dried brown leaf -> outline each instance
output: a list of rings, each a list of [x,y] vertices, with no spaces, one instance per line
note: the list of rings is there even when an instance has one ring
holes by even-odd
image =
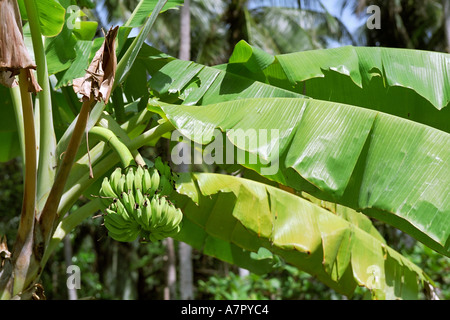
[[[9,250],[8,249],[6,236],[3,236],[3,238],[0,237],[0,267],[3,267],[4,265],[4,260],[10,259],[11,258],[11,254]]]
[[[118,26],[109,30],[105,37],[105,41],[95,55],[89,67],[86,71],[86,75],[73,81],[74,92],[82,94],[82,100],[87,101],[92,97],[98,101],[102,100],[106,103],[109,99],[114,81],[117,64],[117,60],[115,50],[115,41],[118,31]]]
[[[8,87],[13,87],[17,85],[17,82],[15,76],[19,74],[21,69],[27,69],[29,81],[29,92],[36,92],[41,90],[30,69],[36,69],[36,66],[32,60],[25,45],[23,38],[22,25],[19,8],[16,0],[0,0],[0,83]]]

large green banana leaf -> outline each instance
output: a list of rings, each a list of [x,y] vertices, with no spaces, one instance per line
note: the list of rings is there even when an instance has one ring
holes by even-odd
[[[173,102],[180,101],[187,105],[193,105],[198,103],[205,104],[214,103],[218,101],[225,101],[234,100],[247,97],[301,97],[303,96],[288,90],[264,83],[252,80],[240,75],[216,68],[204,66],[193,62],[180,60],[171,60],[155,72],[149,82],[150,88],[164,100]],[[145,64],[152,65],[152,60],[148,61],[144,58]],[[147,70],[152,71],[149,66]]]
[[[401,255],[387,246],[366,217],[355,212],[344,217],[322,208],[305,199],[274,187],[254,181],[227,175],[202,173],[198,174],[188,173],[180,177],[177,189],[180,194],[187,195],[191,200],[181,196],[174,201],[182,208],[184,215],[183,230],[176,238],[183,241],[196,242],[198,248],[203,248],[219,258],[227,258],[240,265],[247,263],[250,268],[259,262],[249,260],[246,252],[261,252],[261,247],[269,250],[291,264],[313,275],[329,286],[346,295],[351,296],[356,286],[364,286],[371,290],[375,299],[413,299],[417,297],[421,284],[429,281],[423,271]],[[210,243],[202,242],[206,235],[217,242]],[[222,248],[221,243],[226,250],[216,250]],[[231,242],[233,250],[229,249]]]
[[[208,82],[200,77],[200,73],[180,73],[180,68],[185,69],[193,63],[167,59],[165,67],[157,69],[147,69],[153,78],[150,82],[151,88],[165,98],[167,102],[173,102],[176,97],[188,105],[193,104],[205,105],[238,98],[267,97],[267,88],[272,88],[271,96],[288,96],[275,88],[282,89],[317,99],[354,105],[391,114],[431,126],[450,133],[450,108],[446,106],[450,103],[450,77],[448,73],[450,62],[450,54],[416,50],[356,47],[349,46],[330,49],[315,50],[272,56],[242,41],[236,47],[230,59],[230,63],[209,68],[196,64],[197,70],[221,70],[221,77],[208,77]],[[141,59],[149,66],[156,57],[142,55]],[[196,99],[188,98],[193,89],[196,93]],[[241,82],[229,81],[239,76]],[[173,95],[171,101],[166,99],[169,94]],[[263,87],[262,94],[256,89]],[[171,83],[177,83],[177,87],[172,87]]]
[[[55,0],[42,0],[40,1],[35,1],[36,8],[38,13],[38,17],[41,29],[42,34],[47,37],[54,37],[60,33],[64,25],[65,19],[64,17],[66,12],[64,8],[59,1]],[[18,0],[18,4],[20,9],[21,17],[23,21],[27,21],[28,19],[27,13],[25,7],[24,0]]]
[[[449,123],[449,89],[447,69],[449,55],[422,51],[348,47],[304,52],[273,57],[241,41],[236,47],[230,63],[212,68],[174,59],[158,60],[161,64],[155,70],[147,69],[152,76],[149,85],[162,101],[187,104],[208,105],[208,108],[164,108],[165,112],[172,113],[172,121],[185,134],[191,137],[197,133],[197,142],[210,143],[214,128],[220,127],[224,131],[231,129],[279,129],[280,133],[276,140],[280,148],[280,171],[269,178],[299,190],[305,190],[321,198],[344,204],[387,222],[407,232],[439,252],[449,255],[449,176]],[[325,100],[335,100],[338,95],[354,103],[355,107],[301,99],[258,100],[225,104],[219,102],[256,97],[286,97],[286,93],[280,89],[315,96],[314,92]],[[241,143],[238,147],[267,159],[271,143],[258,149],[245,147]],[[141,59],[148,65],[156,59],[142,55]],[[203,76],[206,71],[222,77]],[[246,164],[258,171],[260,166]],[[404,120],[388,114],[399,116],[413,121]],[[317,81],[313,87],[307,81]]]
[[[446,107],[450,102],[450,77],[448,70],[450,63],[450,55],[444,53],[405,49],[357,47],[349,46],[323,50],[314,50],[278,55],[274,57],[271,65],[263,65],[257,70],[251,61],[262,55],[259,49],[241,41],[236,47],[230,61],[241,74],[250,74],[237,68],[237,64],[252,71],[249,76],[253,74],[265,75],[265,82],[297,92],[317,99],[338,102],[360,106],[392,114],[435,127],[450,133],[450,108]]]
[[[302,98],[256,98],[238,100],[204,106],[161,105],[165,115],[182,134],[197,143],[226,148],[229,140],[236,148],[247,151],[246,158],[233,160],[264,175],[268,178],[301,191],[305,191],[319,198],[347,206],[399,228],[440,253],[450,256],[450,135],[440,130],[394,116],[358,107],[336,103]],[[218,140],[215,128],[220,128],[227,139]],[[249,154],[258,155],[257,161],[250,162]],[[276,134],[271,134],[272,130],[276,130]]]

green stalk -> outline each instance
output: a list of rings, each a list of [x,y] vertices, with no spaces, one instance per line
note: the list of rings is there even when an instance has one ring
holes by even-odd
[[[56,149],[56,154],[58,157],[64,153],[67,148],[69,142],[73,132],[75,126],[78,119],[78,114],[76,117],[66,130],[63,135],[59,140]],[[101,101],[96,104],[90,112],[88,121],[86,127],[87,132],[97,123],[99,119],[102,115],[105,107],[105,103]]]
[[[127,121],[119,126],[124,130],[124,131],[128,133],[131,138],[133,138],[133,136],[137,136],[142,133],[145,128],[142,128],[142,124],[145,123],[147,124],[147,121],[151,118],[152,114],[149,110],[145,108],[140,112],[136,114]],[[135,131],[139,131],[139,134],[136,134]]]
[[[75,227],[83,222],[87,218],[97,211],[101,210],[102,206],[101,200],[98,198],[90,201],[70,214],[59,223],[45,252],[43,257],[41,261],[41,269],[43,269],[51,254],[53,253],[60,241],[62,241],[66,235],[70,233]]]
[[[114,91],[111,98],[116,118],[119,123],[123,123],[125,120],[125,114],[124,105],[123,92],[121,87],[117,87]]]
[[[17,86],[13,88],[10,88],[10,93],[13,105],[16,121],[17,128],[19,137],[19,142],[21,147],[22,161],[23,167],[25,167],[25,141],[24,132],[23,114],[21,96],[20,87]]]
[[[101,177],[109,170],[121,160],[115,152],[110,154],[93,166],[94,179],[89,179],[89,173],[86,173],[80,178],[62,195],[58,210],[59,215],[69,210],[85,190]],[[167,121],[145,132],[141,135],[133,140],[129,143],[124,143],[129,150],[136,150],[143,146],[150,141],[157,140],[166,133],[174,130],[173,125]]]
[[[126,131],[117,123],[113,117],[108,114],[103,114],[103,115],[99,122],[99,125],[110,130],[120,139],[125,143],[131,143],[131,140]],[[145,166],[145,162],[138,150],[132,150],[131,152],[137,165],[144,166]]]
[[[134,158],[130,151],[122,141],[115,135],[113,131],[103,127],[94,126],[89,132],[89,135],[98,138],[106,143],[116,152],[120,159],[124,168],[134,165],[136,165]]]
[[[58,217],[58,213],[57,209],[61,199],[66,183],[68,177],[83,136],[85,132],[90,110],[96,102],[93,98],[89,100],[84,101],[77,119],[77,121],[67,148],[62,161],[59,167],[51,190],[41,214],[39,221],[40,226],[39,231],[41,232],[39,241],[45,246],[50,239],[51,234],[53,230],[54,224]]]
[[[150,118],[150,113],[146,110],[141,111],[143,112],[137,114],[125,123],[120,125],[110,116],[104,112],[98,123],[102,126],[111,130],[128,146],[132,141],[128,135],[129,132],[140,126]],[[91,165],[95,164],[100,159],[107,154],[110,150],[104,142],[100,142],[90,149],[89,156],[86,154],[78,159],[71,170],[67,183],[67,186],[72,186],[78,183],[79,177],[85,173],[89,165],[89,157],[91,160]],[[138,165],[146,165],[144,160],[137,150],[131,150],[132,155],[134,156],[135,160]],[[94,110],[99,104],[98,102]],[[92,111],[91,113],[90,121],[92,116]]]
[[[160,138],[160,137],[166,133],[174,130],[175,128],[169,121],[165,121],[159,125],[143,133],[139,136],[132,140],[132,141],[129,146],[128,146],[130,150],[136,149],[141,147],[148,143]]]
[[[73,205],[79,198],[82,193],[93,183],[102,176],[110,169],[120,161],[119,154],[115,152],[107,156],[93,167],[94,175],[94,179],[90,179],[87,172],[62,195],[58,210],[58,216],[62,217],[64,212],[68,212]],[[41,269],[43,269],[50,255],[55,249],[57,245],[65,236],[85,219],[97,211],[101,209],[101,200],[97,198],[91,201],[68,216],[60,221],[44,253],[41,263]],[[135,150],[141,147],[150,141],[156,140],[174,129],[173,125],[169,122],[165,122],[141,134],[142,135],[123,146],[128,150]],[[102,136],[106,138],[111,136],[105,132]],[[94,134],[98,134],[98,129],[94,129]],[[125,161],[130,161],[129,156]]]
[[[33,251],[34,239],[34,229],[35,215],[37,175],[36,165],[37,157],[33,107],[31,94],[28,91],[28,77],[25,69],[22,69],[19,76],[20,90],[22,106],[25,149],[25,166],[24,189],[22,211],[16,241],[14,247],[12,259],[14,263],[14,277],[13,296],[24,290],[34,278],[33,275],[37,275],[37,266],[34,260],[35,256]]]
[[[39,114],[40,132],[39,137],[40,141],[39,164],[37,176],[37,192],[38,210],[41,210],[46,196],[50,190],[55,176],[55,170],[56,164],[55,157],[56,139],[54,129],[52,109],[51,90],[49,81],[47,65],[38,12],[35,0],[24,0],[31,32],[33,47],[37,68],[37,79],[39,84],[42,89],[38,94],[39,104]]]

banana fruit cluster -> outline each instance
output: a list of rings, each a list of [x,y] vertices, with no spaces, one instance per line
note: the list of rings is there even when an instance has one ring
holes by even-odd
[[[173,190],[173,175],[170,167],[158,158],[154,167],[146,168],[141,166],[128,168],[123,171],[119,166],[110,176],[104,178],[99,194],[101,200],[105,208],[104,224],[108,231],[109,236],[118,241],[131,242],[139,237],[144,240],[157,241],[175,235],[180,231],[183,214],[167,197]]]

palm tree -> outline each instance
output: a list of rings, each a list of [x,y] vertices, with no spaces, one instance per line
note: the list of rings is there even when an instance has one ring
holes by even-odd
[[[415,0],[409,1],[403,0],[399,1],[395,0],[378,0],[369,2],[365,0],[343,0],[342,3],[342,8],[350,8],[356,14],[362,17],[366,12],[366,8],[370,5],[376,5],[380,7],[381,19],[381,29],[377,29],[369,30],[365,25],[361,25],[360,32],[363,38],[363,44],[370,46],[379,46],[427,50],[440,51],[445,51],[449,40],[445,40],[448,22],[448,7],[449,5],[447,0]]]
[[[193,282],[194,275],[193,274],[192,247],[184,242],[180,242],[178,251],[179,265],[179,284],[180,298],[183,300],[188,300],[193,299],[194,295]],[[179,59],[186,60],[190,60],[191,44],[191,34],[190,4],[190,0],[185,0],[184,5],[181,9],[180,16],[180,32]],[[186,164],[182,164],[178,166],[178,171],[183,172],[189,172],[190,166]],[[174,240],[168,237],[167,241],[172,241]]]
[[[444,27],[445,31],[447,48],[447,52],[449,52],[450,54],[450,2],[448,1],[443,0],[443,4],[444,20]]]
[[[320,0],[308,1],[297,1],[290,0],[282,1],[224,0],[220,1],[210,0],[194,0],[190,2],[191,22],[191,60],[208,65],[220,64],[226,62],[237,42],[244,40],[273,54],[285,53],[311,49],[327,48],[332,40],[345,44],[354,44],[353,38],[341,21],[330,14]],[[173,56],[179,56],[179,32],[180,10],[169,10],[160,15],[148,40],[160,49]],[[104,5],[111,13],[109,19],[120,19],[129,14],[133,9],[136,1],[126,0],[105,0]],[[121,10],[113,9],[117,6],[122,6]]]

